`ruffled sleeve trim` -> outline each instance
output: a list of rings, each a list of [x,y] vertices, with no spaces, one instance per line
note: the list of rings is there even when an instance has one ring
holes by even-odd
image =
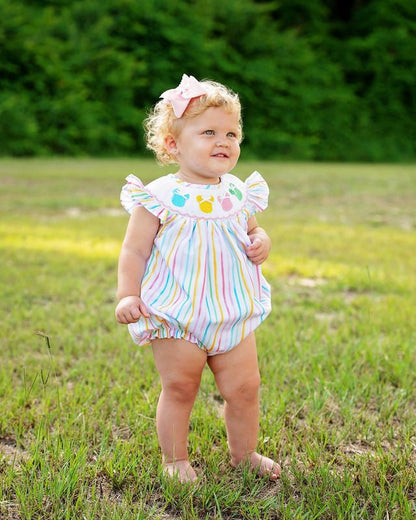
[[[250,216],[251,216],[258,212],[262,211],[266,209],[268,205],[269,190],[268,186],[266,182],[259,172],[255,171],[246,179],[245,183],[247,190],[247,208]]]
[[[122,205],[126,210],[127,212],[131,214],[134,208],[139,205],[143,207],[162,221],[166,220],[168,211],[151,193],[144,185],[141,180],[132,174],[126,178],[127,182],[123,187],[121,192],[120,199]]]

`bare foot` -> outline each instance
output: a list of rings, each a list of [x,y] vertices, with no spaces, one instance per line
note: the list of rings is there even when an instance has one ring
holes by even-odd
[[[185,483],[194,482],[197,478],[196,474],[188,460],[180,460],[169,463],[164,462],[164,473],[169,477],[178,478],[181,483]]]
[[[281,471],[280,465],[271,459],[267,457],[263,456],[256,452],[252,452],[248,458],[236,464],[232,459],[231,464],[235,467],[243,462],[248,461],[252,469],[256,471],[260,476],[268,476],[270,480],[276,480],[280,477]]]
[[[257,471],[260,476],[266,476],[268,475],[271,480],[276,480],[280,477],[281,471],[280,465],[271,459],[267,457],[261,455],[256,452],[253,452],[250,457],[250,461],[251,467]]]

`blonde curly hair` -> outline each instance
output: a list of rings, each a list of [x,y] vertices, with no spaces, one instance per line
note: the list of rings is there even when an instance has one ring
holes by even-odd
[[[207,88],[207,93],[191,100],[183,115],[179,119],[175,115],[171,103],[164,99],[160,100],[154,107],[144,122],[146,142],[147,148],[153,151],[159,164],[165,165],[177,163],[176,157],[167,150],[165,140],[168,135],[172,135],[176,138],[180,133],[187,119],[193,118],[201,114],[207,109],[211,107],[223,107],[228,111],[237,115],[239,126],[238,140],[241,142],[243,137],[241,114],[241,105],[238,95],[227,87],[219,83],[208,80],[204,80],[200,82]]]

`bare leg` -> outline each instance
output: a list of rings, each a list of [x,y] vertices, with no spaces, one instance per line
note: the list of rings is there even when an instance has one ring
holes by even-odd
[[[190,414],[200,385],[202,371],[206,362],[206,354],[194,344],[187,341],[174,339],[160,339],[152,342],[155,363],[161,379],[162,387],[157,409],[156,420],[158,437],[162,452],[165,471],[170,476],[177,475],[182,482],[192,481],[196,479],[196,475],[189,462],[187,444]]]
[[[232,466],[236,466],[243,461],[248,461],[253,469],[257,470],[262,475],[268,475],[272,479],[277,479],[281,471],[280,466],[271,459],[260,455],[255,451],[258,439],[259,427],[259,396],[260,377],[258,368],[256,344],[254,334],[250,334],[236,347],[227,353],[209,357],[208,363],[214,375],[218,387],[225,400],[225,418]]]

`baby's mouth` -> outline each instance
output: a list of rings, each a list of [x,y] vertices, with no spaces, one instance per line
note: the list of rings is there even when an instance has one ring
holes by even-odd
[[[228,155],[223,153],[216,153],[218,154],[213,154],[213,157],[222,158],[228,158]]]

